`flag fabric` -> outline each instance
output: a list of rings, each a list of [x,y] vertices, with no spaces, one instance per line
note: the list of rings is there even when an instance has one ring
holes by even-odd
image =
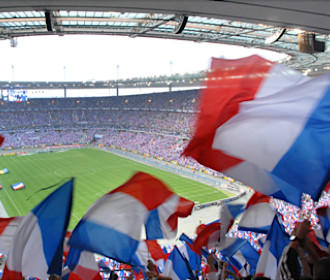
[[[278,217],[275,215],[273,222],[269,231],[267,235],[266,241],[263,247],[263,249],[257,265],[256,272],[256,276],[263,276],[268,277],[272,279],[276,279],[278,266],[282,255],[285,248],[290,242],[289,237],[284,228],[282,224],[278,221]]]
[[[239,238],[228,237],[226,236],[223,241],[221,245],[220,244],[219,249],[221,253],[224,257],[228,258],[232,256],[247,242],[248,242],[247,240]]]
[[[247,274],[246,271],[244,264],[241,263],[241,260],[237,259],[238,258],[233,257],[240,249],[248,241],[244,239],[230,237],[224,236],[221,243],[219,247],[220,252],[224,259],[226,259],[229,263],[231,265],[227,268],[231,270],[239,277],[245,276]]]
[[[326,193],[330,191],[330,181],[329,181],[324,190],[325,193],[326,191]]]
[[[199,272],[201,269],[201,255],[195,252],[189,244],[185,242],[182,247],[181,245],[179,248],[179,249],[181,253],[185,258],[188,262],[191,269],[194,273],[197,271]]]
[[[158,272],[162,272],[163,271],[166,259],[166,255],[157,241],[158,240],[144,240],[140,242],[138,247],[130,263],[131,263],[132,266],[136,266],[144,268],[148,265],[148,260],[152,260],[153,263],[157,266]]]
[[[62,273],[62,279],[65,280],[77,279],[82,280],[101,280],[101,277],[99,273],[99,268],[93,253],[86,251],[82,251],[76,248],[70,248],[69,253],[66,260],[64,268],[64,273]]]
[[[220,245],[226,234],[227,233],[233,224],[236,217],[244,211],[245,207],[243,204],[227,203],[223,203],[220,208],[220,219],[221,223],[220,232]]]
[[[11,186],[12,190],[16,191],[17,190],[24,188],[25,188],[25,186],[23,182],[19,182],[15,184],[12,184]]]
[[[3,279],[7,280],[22,279],[23,275],[45,279],[51,274],[61,275],[62,267],[63,243],[70,217],[72,204],[73,186],[73,178],[52,193],[23,218],[17,230],[13,240],[13,245],[9,251],[6,265],[4,271]]]
[[[173,280],[178,280],[195,279],[194,275],[189,266],[187,263],[187,261],[176,246],[175,245],[172,251],[165,264],[164,273],[163,271],[162,276],[169,277]]]
[[[323,240],[327,243],[328,246],[330,243],[330,208],[328,207],[321,207],[317,209],[317,214],[319,219],[319,223],[320,223],[323,236]]]
[[[212,249],[219,245],[220,241],[220,234],[221,224],[219,219],[208,224],[202,224],[197,227],[197,236],[195,240],[194,241],[193,246],[196,252],[201,252],[202,248]]]
[[[249,200],[244,211],[242,216],[238,224],[238,230],[251,231],[259,233],[263,233],[267,234],[268,230],[269,230],[275,215],[277,214],[275,210],[270,203],[271,199],[270,197],[265,195],[258,192],[255,192]]]
[[[255,55],[235,60],[213,59],[207,79],[206,88],[202,92],[199,115],[193,137],[184,151],[183,155],[192,157],[205,166],[210,167],[236,179],[252,187],[259,192],[300,205],[302,192],[309,193],[316,202],[329,179],[330,161],[330,115],[328,110],[330,102],[330,73],[314,78],[309,78],[294,70]]]
[[[209,255],[209,254],[208,250],[207,250],[202,247],[201,246],[200,251],[195,249],[194,244],[194,240],[193,240],[190,238],[184,233],[182,233],[179,238],[180,241],[184,242],[189,245],[191,249],[197,253],[203,255],[207,260],[207,258]]]
[[[253,275],[254,275],[256,270],[257,264],[258,261],[260,256],[259,254],[251,245],[246,239],[245,241],[241,247],[233,254],[231,258],[235,260],[238,265],[236,266],[238,270],[242,276]]]
[[[194,203],[178,196],[168,189],[166,185],[154,177],[146,173],[138,172],[129,180],[124,184],[102,197],[94,203],[81,220],[73,231],[69,242],[70,246],[97,253],[125,263],[130,263],[140,243],[142,227],[146,226],[147,239],[165,238],[171,238],[176,235],[178,217],[185,217],[191,214]]]
[[[24,217],[12,217],[8,218],[0,218],[0,252],[4,254],[8,254],[13,244],[13,240],[19,226],[23,218]]]

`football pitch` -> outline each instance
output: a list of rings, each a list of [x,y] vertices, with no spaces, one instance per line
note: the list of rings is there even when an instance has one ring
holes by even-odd
[[[138,171],[142,171],[150,174],[158,178],[167,184],[176,193],[198,204],[225,198],[228,197],[228,192],[222,192],[212,187],[150,166],[97,149],[85,148],[87,149],[76,149],[59,152],[40,153],[36,154],[20,156],[4,156],[0,158],[0,169],[7,168],[10,172],[4,175],[0,175],[0,183],[3,188],[0,192],[0,199],[9,216],[20,216],[26,214],[50,193],[56,188],[42,189],[53,185],[63,183],[73,177],[75,178],[73,205],[73,211],[69,228],[70,230],[74,227],[90,206],[95,201],[104,194],[126,182],[132,175]],[[10,185],[23,181],[26,187],[22,189],[15,191],[11,189]]]

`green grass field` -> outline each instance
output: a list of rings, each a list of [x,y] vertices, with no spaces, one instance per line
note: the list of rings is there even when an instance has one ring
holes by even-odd
[[[4,206],[9,216],[15,216],[24,215],[28,212],[51,192],[56,188],[40,191],[38,191],[42,188],[67,180],[71,177],[75,177],[75,185],[73,207],[73,212],[69,228],[72,229],[87,210],[92,203],[102,195],[119,186],[129,179],[136,171],[142,171],[151,174],[165,182],[168,186],[178,194],[188,199],[196,202],[197,204],[220,199],[227,197],[228,193],[219,191],[210,186],[169,173],[107,152],[95,149],[74,149],[63,152],[57,152],[43,153],[21,156],[9,156],[0,158],[0,169],[9,168],[9,174],[4,175],[0,175],[0,184],[4,187],[0,192],[0,199]],[[26,185],[26,188],[14,192],[9,186],[20,181]]]

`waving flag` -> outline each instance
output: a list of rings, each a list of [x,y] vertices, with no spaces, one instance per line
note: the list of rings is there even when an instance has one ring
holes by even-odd
[[[321,207],[317,209],[317,213],[321,227],[321,228],[323,235],[324,238],[322,239],[328,244],[330,244],[330,208],[328,207]]]
[[[184,233],[183,232],[179,238],[180,241],[184,242],[188,245],[189,245],[190,248],[197,253],[204,256],[207,260],[208,255],[209,257],[209,252],[205,249],[204,248],[200,248],[200,251],[196,250],[196,248],[194,246],[194,241],[190,238]]]
[[[195,277],[189,266],[187,261],[176,246],[175,245],[172,251],[165,264],[164,272],[163,272],[162,276],[169,277],[173,280],[195,279]]]
[[[252,231],[254,232],[263,233],[267,234],[268,231],[276,213],[275,209],[272,206],[270,202],[271,198],[270,197],[257,192],[255,192],[248,202],[246,206],[245,210],[239,222],[238,226],[238,230]]]
[[[263,276],[268,277],[272,279],[276,278],[278,266],[284,249],[290,243],[289,237],[284,228],[278,220],[277,216],[275,216],[273,222],[269,231],[267,235],[266,241],[263,247],[263,250],[260,257],[257,265],[256,274],[259,276]]]
[[[213,59],[206,86],[201,98],[200,111],[194,135],[183,154],[192,157],[202,164],[224,173],[252,187],[263,194],[286,200],[296,205],[300,205],[302,191],[309,194],[317,201],[329,179],[330,161],[330,116],[329,112],[330,96],[330,74],[314,78],[306,77],[300,73],[284,66],[273,63],[256,55],[236,60]]]
[[[179,249],[181,253],[186,259],[188,262],[190,267],[193,272],[200,271],[201,269],[201,255],[197,254],[188,243],[185,242],[184,245],[179,247]]]
[[[131,179],[121,186],[102,197],[94,203],[81,220],[73,231],[69,242],[70,246],[97,253],[125,263],[129,263],[134,255],[140,242],[142,228],[145,224],[148,238],[171,237],[176,235],[178,217],[185,217],[191,214],[194,203],[178,196],[170,190],[159,180],[145,173],[137,172]]]
[[[157,240],[145,240],[140,242],[135,254],[132,258],[131,262],[130,262],[132,266],[145,267],[147,266],[148,262],[148,260],[152,260],[153,263],[157,266],[158,272],[162,272],[163,271],[166,259],[166,256],[162,249],[158,243]]]
[[[244,205],[240,204],[228,203],[224,203],[221,205],[220,212],[220,219],[221,223],[220,234],[220,245],[225,235],[229,230],[233,224],[236,217],[244,211]]]
[[[235,238],[224,236],[220,245],[218,249],[220,250],[222,256],[228,261],[229,261],[230,266],[227,268],[233,271],[239,277],[246,275],[245,262],[243,265],[240,261],[233,257],[244,245],[248,241],[244,239],[236,238]]]
[[[8,218],[0,218],[0,252],[4,254],[8,254],[13,244],[13,240],[19,226],[23,218],[24,217],[12,217]]]
[[[228,258],[232,256],[248,241],[244,239],[229,237],[226,236],[223,241],[219,248],[220,251],[223,256]]]
[[[99,273],[99,269],[94,254],[90,252],[86,251],[81,251],[76,248],[70,248],[70,250],[65,263],[64,274],[62,272],[63,280],[69,279],[82,280],[101,280],[101,277]]]
[[[216,220],[206,225],[204,224],[199,225],[196,232],[197,236],[194,242],[193,246],[196,252],[200,252],[201,251],[203,247],[210,249],[212,249],[219,245],[220,241],[220,233],[221,225],[220,220]]]
[[[4,271],[3,279],[7,280],[22,279],[22,275],[26,275],[45,279],[52,274],[61,275],[62,267],[63,243],[70,217],[71,212],[73,189],[73,179],[63,185],[51,194],[22,219],[15,235],[13,242],[16,246],[12,246],[8,254],[7,262]]]
[[[16,191],[17,190],[24,188],[25,188],[25,186],[23,182],[19,182],[15,184],[12,184],[11,186],[12,190]]]
[[[239,272],[242,276],[253,275],[254,275],[260,255],[259,254],[251,245],[246,239],[245,241],[241,247],[230,257],[230,261],[231,261],[233,265],[235,265]]]

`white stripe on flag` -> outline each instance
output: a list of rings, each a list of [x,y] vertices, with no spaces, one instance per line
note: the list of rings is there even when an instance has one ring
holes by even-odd
[[[136,229],[141,228],[142,231],[141,225],[144,224],[146,216],[148,212],[145,206],[133,197],[124,193],[118,192],[114,193],[105,195],[98,200],[88,211],[84,217],[84,220],[89,220],[98,224],[105,227],[109,227],[114,229],[120,232],[128,235],[136,240],[140,239],[141,232],[135,231],[132,232],[132,228]],[[127,215],[128,212],[131,215]],[[107,209],[111,212],[106,211]]]

